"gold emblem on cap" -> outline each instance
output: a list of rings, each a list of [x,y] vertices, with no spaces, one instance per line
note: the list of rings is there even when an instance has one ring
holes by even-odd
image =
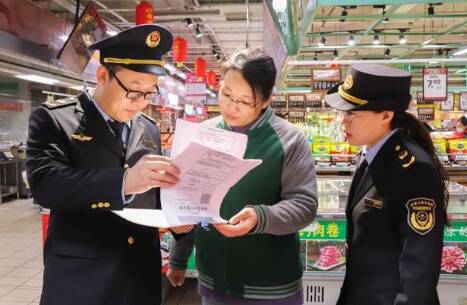
[[[148,35],[146,39],[146,43],[148,47],[153,48],[159,45],[160,41],[160,34],[158,31],[154,31]]]
[[[343,84],[343,89],[348,90],[351,88],[352,88],[353,84],[353,78],[351,74],[349,74],[345,79],[345,80]]]

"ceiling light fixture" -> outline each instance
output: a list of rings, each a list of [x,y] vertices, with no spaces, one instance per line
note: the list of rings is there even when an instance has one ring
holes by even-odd
[[[15,77],[25,80],[33,82],[45,84],[52,85],[59,82],[58,80],[41,76],[36,75],[32,74],[23,74],[19,75],[15,75]]]
[[[355,45],[355,41],[353,36],[352,35],[349,37],[348,44],[350,46],[351,46]]]
[[[347,15],[348,17],[347,7],[344,6],[343,8],[343,12],[342,10],[341,15],[340,22],[345,22]]]
[[[373,45],[378,45],[380,44],[379,35],[374,35],[373,41]]]
[[[323,35],[319,43],[318,44],[319,47],[324,47],[324,46],[326,42],[326,39]]]
[[[106,34],[110,36],[114,36],[118,34],[118,32],[113,30],[108,30],[107,29]]]
[[[191,18],[185,18],[185,22],[186,20],[187,25],[189,28],[193,28],[194,26],[194,24]]]
[[[203,35],[200,30],[200,28],[199,24],[197,24],[195,29],[196,37],[196,38],[200,39]]]
[[[465,48],[461,48],[457,50],[457,51],[452,54],[452,55],[456,56],[460,56],[466,54],[467,54],[467,47],[463,47]]]

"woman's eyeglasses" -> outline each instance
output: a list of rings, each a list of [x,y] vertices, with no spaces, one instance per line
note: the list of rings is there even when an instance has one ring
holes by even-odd
[[[240,108],[247,109],[251,109],[253,108],[258,104],[254,103],[250,103],[245,101],[239,100],[235,100],[230,96],[221,91],[220,90],[219,99],[222,102],[234,103]]]
[[[157,98],[160,94],[159,88],[156,84],[156,91],[154,92],[145,92],[127,89],[116,75],[115,72],[110,69],[109,68],[109,73],[114,77],[121,88],[125,91],[126,91],[126,98],[129,99],[134,100],[143,97],[144,100],[150,101],[153,103],[155,102],[155,98]]]

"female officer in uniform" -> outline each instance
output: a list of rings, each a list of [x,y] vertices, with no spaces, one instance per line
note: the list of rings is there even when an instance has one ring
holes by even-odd
[[[438,305],[437,285],[439,277],[442,248],[443,230],[446,220],[447,195],[444,170],[435,153],[431,139],[419,121],[406,111],[411,100],[410,91],[411,75],[403,71],[380,65],[356,65],[351,67],[345,81],[329,91],[325,99],[330,106],[341,111],[345,136],[351,145],[366,145],[366,153],[360,155],[357,170],[353,178],[346,207],[347,225],[347,251],[346,274],[337,305]]]

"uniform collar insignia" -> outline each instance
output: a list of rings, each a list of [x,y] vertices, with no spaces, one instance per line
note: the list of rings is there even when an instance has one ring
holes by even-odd
[[[91,141],[93,138],[93,137],[82,135],[84,134],[72,134],[71,137],[76,140],[80,141],[85,142]]]
[[[157,145],[154,143],[148,140],[144,139],[143,140],[143,145],[146,147],[154,149],[157,148]]]

